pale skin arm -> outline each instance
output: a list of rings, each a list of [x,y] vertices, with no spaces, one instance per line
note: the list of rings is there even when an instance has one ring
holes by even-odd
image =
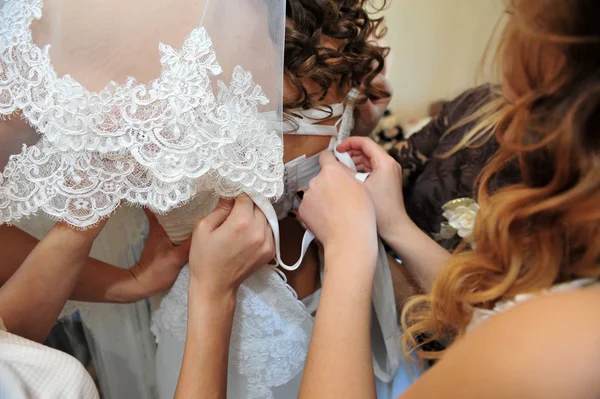
[[[148,238],[140,259],[135,265],[128,269],[123,269],[88,257],[70,296],[68,299],[87,302],[129,303],[138,301],[169,288],[177,276],[181,268],[186,263],[189,251],[190,240],[178,247],[172,245],[152,214],[146,212],[150,225]],[[14,226],[1,225],[0,230],[0,241],[4,247],[12,250],[3,252],[3,258],[0,264],[0,286],[6,282],[18,269],[40,241]]]
[[[433,240],[411,221],[406,219],[399,219],[401,220],[391,221],[392,226],[390,232],[384,236],[382,234],[382,239],[390,246],[401,259],[403,264],[426,292],[429,292],[437,275],[439,270],[445,263],[449,257],[450,253]]]
[[[0,289],[0,317],[4,322],[7,329],[13,333],[34,341],[42,342],[50,331],[66,301],[69,297],[86,262],[93,242],[102,228],[103,224],[85,231],[75,231],[62,224],[56,224],[31,252],[20,267]]]
[[[235,296],[225,296],[213,299],[205,298],[196,283],[190,281],[190,287],[188,319],[188,327],[183,361],[176,392],[175,399],[195,397],[200,397],[210,399],[225,399],[227,388],[227,371],[230,339],[235,308]]]
[[[325,261],[330,270],[326,271],[305,369],[299,398],[347,398],[356,397],[364,398],[371,397],[375,391],[375,382],[372,359],[370,328],[372,284],[365,284],[366,281],[373,281],[373,271],[376,263],[372,257],[358,256],[345,248],[337,253],[326,250]],[[343,306],[338,302],[344,300]]]
[[[595,316],[600,305],[600,289],[588,289],[583,291],[552,295],[533,300],[493,317],[476,328],[449,349],[443,359],[416,381],[399,399],[443,398],[448,399],[504,399],[508,398],[553,399],[575,398],[582,399],[597,399],[600,395],[600,383],[596,375],[600,365],[600,318]],[[340,397],[326,394],[333,391],[340,391],[349,385],[353,388],[345,392],[344,399],[376,399],[376,394],[372,390],[372,367],[370,362],[364,364],[361,375],[355,374],[351,377],[334,369],[345,369],[348,363],[357,360],[351,348],[367,345],[368,336],[346,345],[347,351],[336,351],[330,348],[338,337],[323,330],[324,318],[317,318],[312,340],[324,343],[318,347],[311,344],[309,357],[318,355],[326,360],[319,362],[307,362],[301,389],[300,399]],[[348,293],[324,292],[322,300],[327,299],[339,312],[354,315],[354,323],[362,319],[359,309],[370,301],[364,298],[364,304],[348,303]],[[354,324],[350,323],[337,327],[341,332]]]
[[[404,207],[402,184],[402,170],[400,165],[382,148],[370,139],[357,137],[352,137],[339,145],[339,152],[348,152],[352,157],[359,171],[371,173],[365,182],[372,196],[376,211],[378,232],[384,241],[390,245],[402,260],[405,266],[425,291],[430,290],[438,271],[451,254],[419,229],[408,216]]]
[[[129,271],[99,261],[89,257],[81,272],[80,277],[69,298],[75,300],[93,302],[126,302],[132,298],[123,294],[123,285],[128,285],[132,276]],[[0,229],[0,242],[13,250],[4,252],[0,273],[0,281],[3,285],[18,269],[40,241],[15,227],[2,225]]]
[[[299,215],[323,245],[325,252],[325,265],[323,286],[299,398],[324,398],[369,397],[375,393],[375,381],[372,362],[370,335],[371,297],[377,254],[377,235],[375,221],[375,212],[367,187],[354,178],[352,172],[337,162],[331,152],[320,154],[321,173],[310,182],[299,210]]]
[[[190,258],[190,283],[188,297],[188,326],[183,361],[175,395],[176,399],[185,398],[226,399],[228,354],[237,293],[240,284],[251,274],[270,261],[274,255],[273,234],[263,214],[248,197],[243,196],[236,199],[234,204],[230,201],[221,200],[215,210],[199,221],[194,232]]]

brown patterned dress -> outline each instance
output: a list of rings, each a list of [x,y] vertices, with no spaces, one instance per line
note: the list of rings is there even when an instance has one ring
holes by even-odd
[[[452,101],[443,104],[439,113],[422,129],[405,140],[402,136],[402,129],[398,126],[378,133],[376,138],[401,165],[404,173],[404,197],[407,213],[420,229],[433,237],[440,232],[440,226],[444,221],[442,206],[452,200],[464,197],[475,198],[474,189],[478,175],[489,160],[500,147],[494,137],[478,148],[465,148],[448,157],[441,157],[451,150],[469,130],[474,127],[474,123],[464,125],[444,135],[450,128],[466,117],[470,115],[480,106],[491,99],[494,94],[490,85],[484,85],[467,91]],[[520,181],[518,168],[507,168],[497,177],[495,186],[499,187]],[[459,237],[445,240],[438,240],[445,248],[451,250],[461,241]]]

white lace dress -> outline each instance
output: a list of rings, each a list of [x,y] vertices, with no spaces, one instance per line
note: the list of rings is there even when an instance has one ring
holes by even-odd
[[[40,238],[45,224],[28,218],[41,213],[83,229],[116,212],[108,223],[122,228],[105,228],[106,241],[99,240],[92,254],[114,264],[131,267],[143,237],[129,234],[133,226],[120,210],[126,201],[166,215],[160,220],[173,240],[189,233],[194,222],[212,207],[206,196],[234,197],[244,192],[261,198],[267,204],[283,192],[283,149],[280,125],[268,122],[264,114],[271,111],[281,119],[285,9],[284,0],[256,0],[183,1],[175,7],[158,0],[139,2],[82,2],[62,0],[5,0],[0,3],[0,156],[0,223],[20,223]],[[240,377],[249,381],[256,397],[266,397],[265,386],[278,386],[301,370],[305,358],[293,349],[302,344],[306,353],[305,312],[276,272],[260,273],[239,292],[254,299],[243,299],[236,320],[250,318],[246,323],[236,322],[239,350],[232,350],[232,364],[238,364]],[[89,306],[89,317],[84,320],[94,336],[102,335],[103,339],[93,341],[99,376],[109,382],[102,388],[107,399],[152,398],[156,395],[154,379],[147,380],[149,368],[154,378],[154,348],[147,306],[143,303],[127,306]],[[16,131],[6,130],[5,118],[21,118],[27,124]],[[265,367],[269,353],[283,367]],[[176,327],[183,305],[170,318]],[[268,336],[269,346],[252,334]],[[258,322],[271,316],[271,324]],[[253,321],[261,327],[254,331]]]
[[[174,6],[161,0],[131,1],[3,0],[0,11],[0,118],[22,118],[33,131],[33,139],[20,131],[7,131],[0,120],[0,139],[15,145],[9,159],[0,146],[0,168],[0,223],[18,223],[39,212],[83,229],[116,212],[109,222],[118,225],[123,202],[146,207],[161,215],[159,221],[174,242],[188,237],[195,221],[213,208],[217,196],[234,197],[243,193],[250,195],[266,215],[279,242],[277,215],[271,203],[284,194],[282,120],[285,1],[277,0],[181,0]],[[230,398],[294,398],[307,354],[312,322],[309,312],[290,290],[281,274],[268,266],[245,282],[239,292],[231,342],[228,388]],[[114,367],[102,367],[98,374],[112,376],[104,393],[110,399],[155,397],[154,386],[146,371],[154,366],[154,348],[147,343],[149,320],[143,303],[133,305],[138,310],[116,317],[125,307],[112,306],[91,314],[87,323],[94,334],[102,330],[104,338],[95,350]],[[159,341],[157,367],[159,394],[171,399],[181,361],[186,323],[188,270],[184,269],[171,290],[157,307],[153,325]],[[389,383],[399,365],[398,329],[388,263],[378,269],[373,304],[378,320],[374,328],[381,344],[374,352],[375,369]],[[142,238],[130,235],[126,222],[121,228],[105,229],[110,245],[102,246],[103,260],[126,266],[125,261],[113,262],[116,258],[131,260]],[[352,108],[343,111],[351,117]]]
[[[288,398],[297,395],[301,374],[308,349],[313,320],[303,304],[295,298],[281,275],[269,266],[250,277],[239,289],[230,349],[228,384],[228,398]],[[187,327],[187,309],[189,270],[186,265],[174,285],[162,301],[153,318],[153,329],[158,339],[157,360],[157,383],[160,398],[173,398],[182,360]],[[183,240],[191,233],[194,222],[214,206],[216,198],[204,197],[190,203],[164,216],[159,216],[159,221],[167,233],[175,240]]]

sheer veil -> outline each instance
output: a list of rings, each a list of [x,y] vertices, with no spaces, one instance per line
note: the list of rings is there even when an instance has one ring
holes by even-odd
[[[124,268],[132,265],[142,248],[146,221],[140,210],[128,205],[147,207],[163,215],[204,195],[234,197],[244,192],[271,202],[283,192],[282,99],[285,4],[283,0],[195,0],[160,1],[76,0],[0,0],[0,224],[16,224],[40,239],[56,219],[84,229],[115,213],[93,248],[92,256]],[[91,304],[82,312],[102,389],[106,398],[154,398],[157,394],[154,373],[155,343],[149,330],[150,310],[147,301],[129,305]]]
[[[142,2],[55,0],[5,0],[1,13],[0,42],[0,114],[11,120],[2,130],[2,180],[0,184],[0,222],[10,223],[40,211],[83,229],[111,214],[122,201],[148,207],[158,213],[164,213],[193,198],[198,192],[213,191],[219,195],[232,197],[244,192],[268,198],[276,198],[283,190],[282,142],[280,129],[282,94],[284,4],[282,0],[182,0],[176,3],[154,0]],[[263,115],[269,110],[269,120]]]

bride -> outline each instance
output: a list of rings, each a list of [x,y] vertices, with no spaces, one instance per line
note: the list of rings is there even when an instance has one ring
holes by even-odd
[[[156,1],[123,4],[114,0],[81,3],[74,0],[5,0],[0,17],[0,114],[12,118],[2,130],[3,154],[14,155],[3,162],[0,191],[0,222],[19,223],[41,235],[41,221],[23,219],[41,212],[83,229],[112,214],[122,202],[145,206],[156,212],[160,223],[173,242],[182,242],[190,233],[196,220],[210,211],[220,196],[250,195],[268,217],[278,243],[278,268],[268,267],[247,281],[240,290],[232,338],[228,389],[230,397],[289,397],[297,391],[312,327],[312,316],[318,303],[319,259],[310,232],[303,233],[294,220],[278,221],[299,205],[297,194],[318,171],[317,152],[335,148],[336,140],[348,135],[353,126],[353,106],[358,96],[386,97],[386,93],[371,82],[383,66],[384,49],[367,42],[378,24],[365,11],[366,1],[344,2],[288,1],[286,16],[282,0],[221,0],[217,2],[183,0],[175,7]],[[154,381],[147,368],[154,357],[147,329],[149,312],[143,302],[124,308],[102,304],[83,313],[96,341],[97,358],[101,358],[100,374],[111,374],[102,386],[110,397],[154,397]],[[156,363],[159,397],[173,397],[185,336],[188,271],[184,269],[168,294],[156,300],[153,328],[159,342]],[[380,322],[396,319],[389,269],[382,260],[375,291],[373,332],[375,369],[383,384],[391,381],[399,364],[398,327]],[[139,254],[141,230],[137,211],[121,207],[111,220],[98,244],[96,255]],[[293,133],[286,136],[284,152],[281,133]],[[128,267],[128,259],[115,262]],[[285,54],[283,42],[286,17]]]

